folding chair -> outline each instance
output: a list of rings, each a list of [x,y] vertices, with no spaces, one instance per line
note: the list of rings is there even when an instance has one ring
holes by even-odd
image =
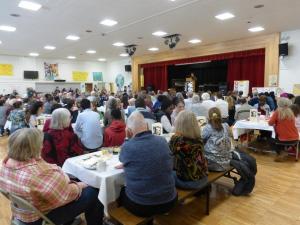
[[[43,221],[42,225],[56,225],[48,218],[41,212],[31,204],[23,198],[8,192],[0,188],[0,193],[2,193],[7,199],[11,201],[11,207],[14,208],[22,209],[22,210],[34,213],[38,215]],[[23,225],[24,223],[14,218],[12,218],[11,223],[11,225]],[[0,181],[6,183],[13,184],[11,185],[20,186],[10,181],[4,180],[4,179],[0,177]],[[30,190],[25,190],[28,191]]]
[[[296,151],[295,160],[298,161],[299,153],[299,141],[292,141],[294,142],[284,143],[280,142],[276,143],[276,145],[280,145],[280,146],[284,147],[284,151],[289,151],[287,150],[291,147],[295,147],[296,149]]]

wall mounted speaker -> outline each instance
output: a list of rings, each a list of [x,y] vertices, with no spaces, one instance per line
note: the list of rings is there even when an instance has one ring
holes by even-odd
[[[131,65],[125,65],[125,71],[127,72],[131,72]]]
[[[288,56],[288,43],[282,43],[280,44],[279,45],[279,56]]]

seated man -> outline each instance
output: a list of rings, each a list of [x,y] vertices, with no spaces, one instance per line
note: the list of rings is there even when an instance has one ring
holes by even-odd
[[[86,151],[88,151],[92,152],[97,150],[101,147],[103,140],[102,127],[101,129],[100,122],[100,118],[99,114],[91,110],[91,102],[87,99],[83,99],[81,102],[81,107],[83,111],[78,115],[76,122],[75,129],[75,133],[77,134],[85,148]]]
[[[126,127],[127,136],[131,139],[124,143],[119,158],[123,165],[125,173],[125,178],[126,188],[121,191],[120,201],[122,205],[135,215],[142,217],[148,217],[157,214],[162,214],[167,212],[177,203],[177,197],[174,178],[172,173],[173,165],[173,161],[168,144],[164,138],[153,135],[147,128],[147,124],[141,113],[137,112],[133,112],[127,121],[127,129]]]
[[[106,128],[105,127],[104,136],[104,141],[103,146],[106,147],[117,146],[121,146],[124,142],[126,136],[125,129],[126,126],[122,119],[122,115],[120,110],[118,109],[114,109],[112,110],[111,111],[111,115],[112,121],[110,125]]]

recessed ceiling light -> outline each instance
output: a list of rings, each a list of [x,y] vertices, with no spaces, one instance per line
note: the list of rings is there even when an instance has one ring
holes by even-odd
[[[150,51],[158,51],[160,49],[156,47],[152,47],[152,48],[147,49]]]
[[[68,40],[76,41],[80,39],[80,37],[75,35],[69,35],[65,38]]]
[[[107,60],[104,58],[99,58],[98,61],[105,62]]]
[[[50,50],[55,50],[57,48],[54,46],[47,45],[43,47],[45,48],[43,49]]]
[[[223,13],[215,16],[215,18],[219,19],[220,20],[225,20],[230,19],[236,17],[234,15],[228,12],[224,13]]]
[[[16,31],[16,28],[11,26],[5,25],[0,25],[0,30],[3,31],[12,32]]]
[[[21,0],[18,6],[18,7],[23,8],[28,10],[37,11],[42,7],[42,5],[34,2]]]
[[[76,57],[74,56],[69,56],[66,58],[71,59],[76,59]]]
[[[97,52],[94,50],[87,50],[86,53],[89,54],[95,54]]]
[[[0,44],[2,44],[2,41],[0,39]]]
[[[125,46],[125,44],[121,42],[117,42],[112,45],[119,47]]]
[[[39,56],[39,54],[34,52],[30,53],[29,52],[29,56],[35,57]]]
[[[166,35],[167,33],[163,31],[157,31],[153,33],[152,34],[152,35],[161,37],[162,36]]]
[[[194,44],[200,43],[203,42],[199,39],[192,39],[187,42]]]
[[[254,27],[247,29],[251,32],[259,32],[265,30],[263,27],[259,26],[255,27]]]
[[[113,26],[117,24],[118,24],[118,22],[114,20],[108,19],[104,19],[106,20],[103,20],[99,23],[102,25],[109,26]]]
[[[123,57],[128,57],[130,55],[126,53],[121,53],[120,56]]]

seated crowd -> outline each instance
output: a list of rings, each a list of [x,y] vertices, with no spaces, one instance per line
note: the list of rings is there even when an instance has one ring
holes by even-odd
[[[5,158],[0,169],[0,177],[12,182],[0,182],[0,188],[16,194],[24,198],[55,222],[65,224],[71,224],[75,217],[84,212],[88,225],[102,224],[103,214],[103,206],[97,198],[98,190],[78,181],[72,180],[60,169],[68,158],[99,150],[103,147],[121,146],[119,159],[122,164],[117,167],[123,168],[126,186],[121,190],[119,202],[133,214],[144,217],[166,213],[177,203],[176,187],[186,189],[200,189],[207,181],[208,171],[224,171],[229,168],[232,156],[230,152],[232,135],[230,127],[238,120],[249,119],[250,109],[256,108],[263,116],[274,111],[269,121],[270,126],[274,126],[277,137],[271,142],[279,157],[283,157],[280,144],[299,140],[300,116],[300,98],[285,93],[279,98],[275,98],[274,93],[253,94],[246,98],[242,97],[243,93],[229,92],[225,98],[221,93],[177,93],[173,91],[156,93],[143,91],[134,95],[129,91],[116,94],[105,91],[94,92],[89,95],[81,94],[77,91],[56,90],[53,94],[40,95],[31,90],[26,98],[22,99],[16,94],[0,97],[0,120],[1,136],[7,131],[9,135],[7,159]],[[41,224],[41,219],[35,214],[13,208],[13,216],[26,224],[35,225]],[[151,134],[152,123],[161,122],[164,133],[174,133],[168,144],[165,138]],[[38,118],[43,113],[51,114],[51,118],[46,121],[42,133],[38,128]],[[197,119],[198,115],[206,119],[207,123],[200,129]],[[7,120],[11,122],[9,131],[4,129]],[[106,111],[98,111],[98,107],[104,107]],[[104,127],[100,124],[102,119]]]

